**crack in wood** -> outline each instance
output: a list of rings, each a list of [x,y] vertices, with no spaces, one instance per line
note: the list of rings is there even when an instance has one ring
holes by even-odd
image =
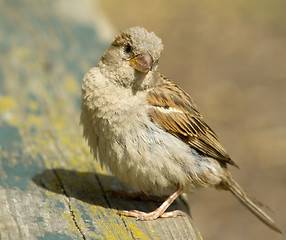
[[[106,196],[103,185],[102,184],[97,174],[95,172],[95,176],[97,183],[98,181],[98,184],[100,187],[103,197],[107,204],[109,208],[111,208],[111,204],[109,200]]]
[[[130,232],[132,239],[136,239],[133,234],[132,232],[128,227],[124,219],[123,220],[123,216],[121,216],[121,218],[126,230],[128,231],[126,232]]]
[[[106,196],[106,193],[102,184],[97,174],[95,172],[95,177],[99,185],[104,198],[109,208],[112,208],[112,205],[110,201]],[[136,239],[133,234],[128,227],[124,219],[123,218],[122,216],[121,219],[127,232],[129,232],[131,235],[132,239]]]
[[[70,213],[71,216],[74,224],[76,228],[79,232],[83,240],[86,240],[86,238],[83,232],[80,228],[76,220],[75,214],[72,208],[71,203],[70,197],[69,197],[67,192],[64,186],[64,185],[61,180],[59,175],[58,175],[57,171],[53,169],[53,171],[59,183],[63,193],[67,198],[68,200],[68,206]]]

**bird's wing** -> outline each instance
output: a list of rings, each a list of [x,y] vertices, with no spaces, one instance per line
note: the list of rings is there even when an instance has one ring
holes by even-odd
[[[161,74],[161,83],[147,94],[147,101],[150,106],[149,115],[152,121],[157,124],[171,134],[188,144],[199,152],[207,156],[214,158],[224,164],[226,163],[237,166],[228,155],[220,143],[216,135],[209,126],[205,123],[200,114],[197,110],[194,102],[189,95]]]

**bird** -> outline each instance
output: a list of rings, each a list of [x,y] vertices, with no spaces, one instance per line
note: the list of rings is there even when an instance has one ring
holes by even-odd
[[[110,170],[121,182],[129,184],[133,189],[146,194],[153,193],[169,193],[169,197],[155,210],[148,213],[136,210],[120,210],[119,214],[124,216],[135,217],[139,220],[148,221],[154,220],[160,217],[175,217],[182,212],[178,210],[169,212],[165,211],[173,202],[179,196],[183,193],[191,193],[200,188],[210,187],[229,191],[259,219],[276,232],[282,233],[275,223],[241,187],[233,179],[227,166],[237,166],[223,147],[217,136],[204,120],[191,96],[159,71],[158,64],[163,48],[162,40],[152,32],[148,32],[145,28],[137,26],[120,32],[106,50],[96,66],[92,68],[85,74],[82,85],[82,100],[80,121],[83,127],[83,135],[95,159],[99,160],[101,164],[107,166]]]

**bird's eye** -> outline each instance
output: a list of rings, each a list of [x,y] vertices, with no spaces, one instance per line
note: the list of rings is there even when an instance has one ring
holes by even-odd
[[[124,51],[127,53],[131,53],[132,52],[132,48],[130,44],[128,44],[124,46]]]

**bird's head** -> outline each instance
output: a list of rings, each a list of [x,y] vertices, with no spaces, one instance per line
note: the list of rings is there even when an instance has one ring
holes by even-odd
[[[125,31],[119,33],[115,38],[110,46],[106,51],[101,59],[104,69],[104,73],[109,79],[117,82],[125,86],[129,86],[139,83],[145,85],[151,84],[151,80],[157,74],[157,66],[163,47],[162,40],[152,32],[149,32],[141,27],[133,27]]]

